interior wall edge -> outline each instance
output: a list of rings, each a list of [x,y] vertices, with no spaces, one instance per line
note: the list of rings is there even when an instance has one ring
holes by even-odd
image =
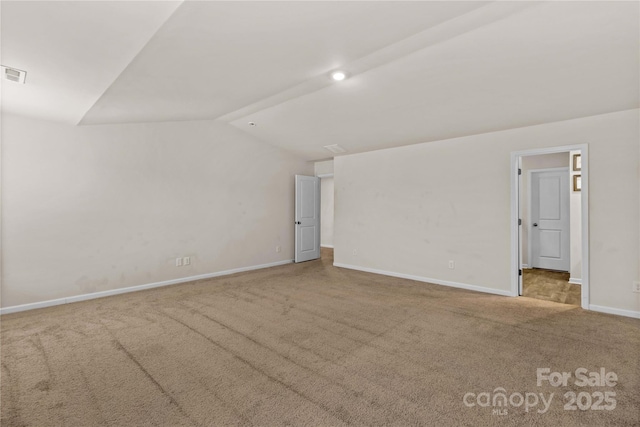
[[[589,310],[597,312],[615,315],[634,318],[640,319],[640,311],[628,310],[620,309],[604,306],[589,304]]]
[[[237,268],[228,270],[211,273],[192,276],[152,283],[91,293],[56,299],[8,307],[0,308],[0,315],[8,314],[60,305],[113,296],[121,294],[141,291],[161,287],[192,282],[193,281],[214,278],[239,273],[285,265],[293,263],[293,260],[287,260],[270,263]]]
[[[422,282],[444,286],[473,291],[509,297],[514,296],[509,290],[505,290],[490,288],[482,286],[450,281],[442,280],[407,274],[376,269],[348,264],[334,262],[333,266],[337,267],[376,274],[400,278]]]

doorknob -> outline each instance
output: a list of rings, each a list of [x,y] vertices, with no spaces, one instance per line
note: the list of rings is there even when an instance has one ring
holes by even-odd
[[[533,226],[536,227],[539,225],[537,223],[533,223]]]

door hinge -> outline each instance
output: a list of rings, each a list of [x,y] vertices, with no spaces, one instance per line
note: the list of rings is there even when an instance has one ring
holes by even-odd
[[[519,218],[518,220],[518,224],[519,226],[522,225],[522,219]]]
[[[522,175],[522,171],[519,167],[518,171],[518,175]]]
[[[519,276],[522,276],[522,269],[519,269]]]

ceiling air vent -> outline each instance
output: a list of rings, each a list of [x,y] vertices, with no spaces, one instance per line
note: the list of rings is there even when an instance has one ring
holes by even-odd
[[[0,66],[3,78],[7,80],[19,83],[24,84],[26,79],[26,71],[16,69],[4,66]]]
[[[334,145],[328,145],[323,147],[333,153],[337,154],[346,152],[347,150],[337,144],[332,144]]]

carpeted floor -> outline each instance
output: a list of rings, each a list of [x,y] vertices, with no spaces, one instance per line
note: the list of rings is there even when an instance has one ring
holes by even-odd
[[[570,273],[543,269],[533,268],[533,269],[523,269],[523,290],[522,295],[527,297],[581,306],[581,286],[576,284],[568,283]]]
[[[1,426],[99,426],[356,425],[437,426],[459,425],[640,426],[640,320],[588,312],[574,306],[526,298],[501,297],[335,268],[325,259],[16,314],[2,316]],[[590,371],[615,371],[617,384],[589,387],[576,385],[575,370],[583,367]],[[536,368],[572,372],[566,386],[551,387],[548,381],[536,384]],[[494,405],[494,392],[509,397],[503,406]],[[571,401],[571,391],[577,394],[580,407]]]

